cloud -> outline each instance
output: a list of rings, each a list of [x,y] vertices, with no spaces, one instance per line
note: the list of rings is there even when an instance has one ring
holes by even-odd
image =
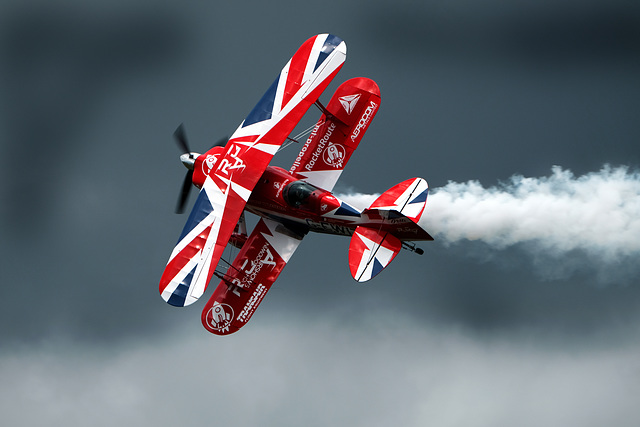
[[[395,424],[406,426],[440,425],[555,426],[635,425],[639,420],[634,397],[639,393],[637,344],[619,346],[614,349],[584,346],[559,350],[552,345],[520,339],[479,339],[451,328],[420,328],[401,318],[371,317],[358,324],[341,325],[336,322],[283,324],[263,316],[237,335],[221,339],[194,333],[164,341],[132,340],[108,349],[63,342],[4,354],[0,362],[3,419],[12,425],[166,425],[306,425],[313,426],[336,425],[373,426]],[[25,412],[25,404],[38,410]]]

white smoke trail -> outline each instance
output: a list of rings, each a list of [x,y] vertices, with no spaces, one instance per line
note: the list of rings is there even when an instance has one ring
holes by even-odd
[[[576,178],[571,172],[556,166],[549,177],[527,178],[517,175],[512,177],[508,183],[497,187],[484,188],[479,182],[456,183],[452,182],[434,191],[430,197],[423,217],[425,227],[448,242],[454,242],[465,239],[481,240],[499,249],[523,242],[534,242],[543,248],[556,253],[568,252],[577,249],[601,256],[607,261],[640,253],[640,174],[631,172],[625,167],[612,168],[606,165],[599,171]]]
[[[438,240],[451,243],[467,240],[479,240],[498,250],[521,243],[532,243],[537,249],[553,255],[558,255],[575,250],[581,250],[607,263],[615,262],[621,259],[640,255],[640,174],[625,167],[611,167],[606,165],[599,171],[576,177],[570,171],[554,165],[550,177],[528,178],[518,175],[512,176],[507,183],[487,188],[476,181],[462,183],[450,182],[443,187],[431,190],[421,224]],[[344,195],[346,201],[351,201],[356,206],[366,205],[375,199],[376,195]]]

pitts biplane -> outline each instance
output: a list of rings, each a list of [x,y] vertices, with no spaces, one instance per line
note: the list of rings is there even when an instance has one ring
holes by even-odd
[[[424,211],[428,192],[427,182],[420,178],[409,179],[384,192],[369,208],[362,210],[349,205],[330,192],[377,112],[381,101],[379,88],[372,79],[354,78],[342,84],[325,107],[318,103],[318,98],[343,65],[346,57],[346,44],[335,35],[321,34],[308,39],[296,52],[258,103],[224,145],[220,144],[200,155],[189,151],[182,127],[175,134],[184,151],[181,160],[188,170],[178,208],[183,208],[187,192],[192,184],[201,190],[161,278],[159,290],[163,299],[173,306],[189,306],[202,296],[214,274],[222,280],[203,309],[201,320],[206,329],[217,335],[232,334],[247,323],[308,231],[350,236],[349,265],[353,278],[362,283],[381,272],[403,248],[422,253],[411,241],[434,240],[418,223]],[[322,114],[289,171],[268,164],[312,104],[318,104]],[[241,249],[224,273],[216,268],[228,243]],[[247,236],[244,210],[261,217],[251,234]]]

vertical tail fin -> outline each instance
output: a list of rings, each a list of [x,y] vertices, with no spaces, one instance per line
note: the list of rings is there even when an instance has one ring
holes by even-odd
[[[390,210],[395,210],[415,223],[418,223],[424,211],[428,194],[428,184],[423,178],[412,178],[396,185],[385,192],[373,202],[369,209]]]

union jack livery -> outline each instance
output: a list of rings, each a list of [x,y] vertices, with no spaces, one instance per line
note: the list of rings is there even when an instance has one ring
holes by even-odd
[[[311,231],[350,236],[349,264],[352,275],[359,282],[367,281],[384,269],[403,248],[422,253],[411,241],[434,240],[419,224],[427,200],[428,188],[426,181],[418,177],[400,183],[381,195],[368,209],[360,210],[337,198],[331,191],[379,109],[381,99],[378,85],[369,78],[354,78],[340,85],[325,108],[317,100],[343,65],[347,46],[339,37],[322,33],[307,40],[290,59],[266,93],[225,144],[218,144],[202,155],[189,151],[182,126],[174,134],[185,152],[180,158],[188,169],[179,206],[180,211],[192,184],[201,190],[160,280],[159,290],[163,299],[173,306],[189,306],[201,297],[214,274],[222,280],[203,309],[201,321],[205,328],[214,334],[225,335],[236,331],[247,323],[304,237]],[[309,108],[314,102],[322,109],[322,114],[289,171],[268,164]],[[240,252],[224,272],[216,268],[228,243],[240,247]],[[251,234],[247,236],[244,215],[245,210],[261,217]]]

